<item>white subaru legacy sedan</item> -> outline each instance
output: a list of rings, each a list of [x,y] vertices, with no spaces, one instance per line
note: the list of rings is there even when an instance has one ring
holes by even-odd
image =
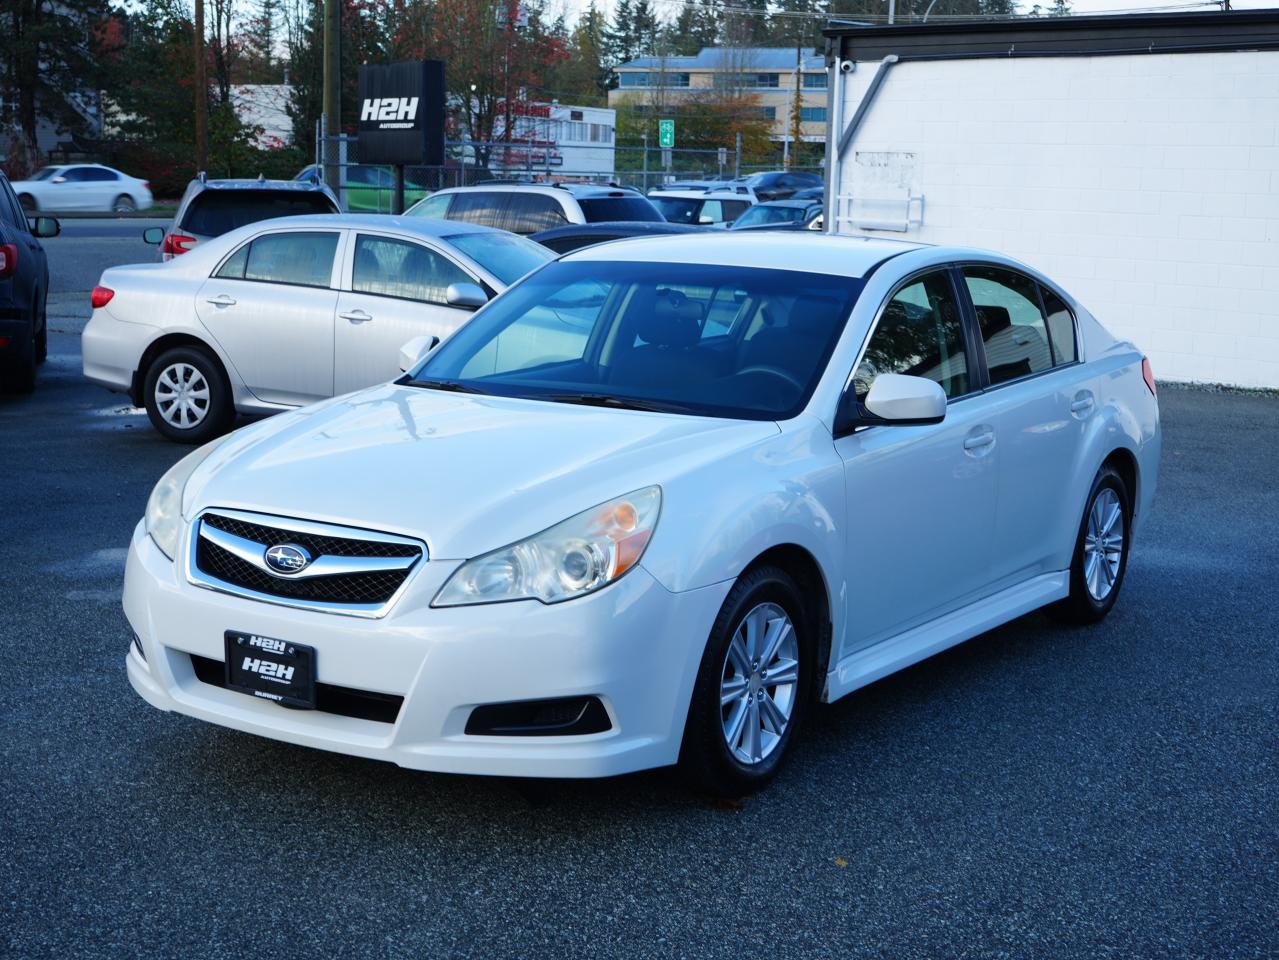
[[[267,737],[434,771],[548,777],[601,776],[678,763],[710,791],[749,792],[777,773],[814,702],[829,701],[1040,606],[1075,624],[1102,619],[1118,599],[1135,530],[1155,494],[1161,440],[1154,379],[1141,351],[1115,338],[1053,281],[1009,259],[980,251],[813,235],[743,234],[718,238],[672,236],[591,246],[540,269],[507,291],[395,381],[249,426],[187,455],[156,486],[129,550],[123,605],[136,636],[126,660],[133,688],[154,706]]]
[[[264,220],[220,235],[171,261],[108,268],[92,293],[93,313],[82,337],[83,371],[88,380],[129,395],[136,405],[145,406],[154,428],[173,441],[202,444],[230,428],[236,413],[269,414],[372,385],[397,374],[400,346],[419,335],[442,339],[471,317],[475,309],[521,276],[555,256],[540,245],[500,230],[470,224],[379,216],[310,215]]]

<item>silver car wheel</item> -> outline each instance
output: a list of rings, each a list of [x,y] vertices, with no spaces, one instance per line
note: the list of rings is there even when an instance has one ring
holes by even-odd
[[[789,615],[775,603],[762,603],[753,608],[742,620],[729,643],[722,669],[720,701],[723,734],[730,753],[741,763],[752,766],[760,763],[776,749],[788,727],[797,699],[799,674],[798,639]]]
[[[113,204],[113,212],[122,213],[132,212],[136,210],[136,205],[132,198],[126,195],[122,195],[117,197]]]
[[[193,365],[179,361],[167,367],[158,376],[154,390],[156,404],[162,418],[173,427],[184,430],[194,428],[203,422],[208,414],[210,406],[210,389],[204,375]]]
[[[1109,487],[1103,487],[1098,493],[1089,512],[1084,544],[1084,580],[1090,595],[1098,602],[1104,601],[1112,591],[1118,578],[1123,556],[1125,537],[1125,524],[1122,507],[1118,495]]]

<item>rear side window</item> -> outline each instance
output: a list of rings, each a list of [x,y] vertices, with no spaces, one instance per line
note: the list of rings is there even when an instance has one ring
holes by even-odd
[[[236,228],[269,219],[286,216],[335,213],[339,212],[327,195],[317,191],[300,192],[277,190],[205,190],[193,198],[183,217],[182,230],[202,236],[219,236]]]
[[[260,236],[241,247],[226,261],[217,273],[217,277],[313,287],[329,288],[338,236],[335,232],[288,232]]]
[[[962,271],[972,301],[985,351],[990,383],[995,385],[1052,368],[1052,356],[1036,283],[1027,277],[998,267],[966,266]]]
[[[1055,365],[1074,363],[1077,359],[1075,325],[1073,314],[1061,298],[1051,291],[1041,285],[1040,289],[1042,293],[1050,342],[1052,347]]]
[[[960,397],[969,391],[969,369],[965,351],[962,321],[949,278],[944,270],[923,276],[899,289],[885,305],[879,321],[853,378],[854,391],[859,401],[865,400],[876,377],[884,372],[924,377],[940,384],[948,398]]]
[[[586,223],[625,221],[661,222],[666,219],[653,203],[641,196],[625,194],[614,197],[610,196],[578,199]]]
[[[352,291],[437,304],[445,304],[448,285],[455,283],[474,283],[473,279],[460,268],[442,255],[419,244],[389,238],[360,235],[357,239],[353,262]]]
[[[742,201],[728,200],[723,202],[723,206],[725,218],[729,220],[735,220],[743,214],[751,205],[748,201]]]
[[[554,197],[538,194],[512,193],[510,197],[505,211],[497,226],[517,234],[526,235],[566,224],[568,220],[561,205]]]

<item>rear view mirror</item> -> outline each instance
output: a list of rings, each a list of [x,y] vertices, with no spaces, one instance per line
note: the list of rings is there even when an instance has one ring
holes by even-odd
[[[56,218],[40,216],[35,218],[31,223],[32,231],[35,236],[42,239],[55,237],[60,234],[60,223]]]
[[[161,227],[152,227],[144,229],[142,236],[145,243],[153,245],[160,245],[163,241],[165,233],[165,229]]]
[[[449,285],[446,291],[446,303],[450,306],[466,309],[477,309],[488,302],[488,296],[478,285],[471,283],[454,283]]]
[[[947,402],[945,393],[937,382],[921,377],[887,373],[876,376],[864,402],[859,403],[851,392],[846,395],[837,424],[837,433],[843,433],[856,427],[879,425],[922,425],[940,423],[945,418]]]
[[[403,372],[407,372],[419,365],[440,342],[438,337],[427,335],[416,337],[406,342],[401,348],[399,354],[399,369]]]

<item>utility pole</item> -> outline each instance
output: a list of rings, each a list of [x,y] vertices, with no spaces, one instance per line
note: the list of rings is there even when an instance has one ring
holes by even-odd
[[[895,20],[895,0],[888,0],[888,12],[887,23],[890,25],[894,24]]]
[[[207,84],[205,64],[204,0],[194,0],[194,38],[195,119],[196,161],[197,173],[208,169],[208,113]]]
[[[326,141],[323,146],[323,155],[325,178],[330,188],[338,195],[341,188],[341,173],[337,159],[336,139],[341,133],[340,102],[340,9],[339,0],[324,0],[323,112]]]

